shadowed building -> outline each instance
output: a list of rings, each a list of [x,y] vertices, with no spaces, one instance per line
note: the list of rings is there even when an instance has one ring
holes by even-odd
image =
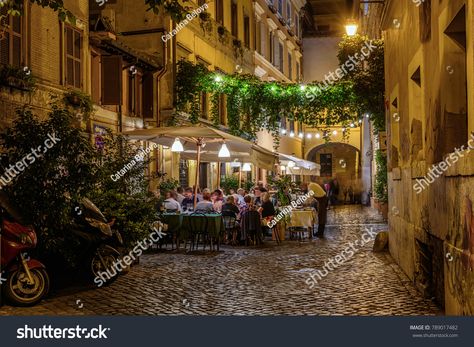
[[[474,315],[474,226],[472,207],[474,196],[474,152],[467,148],[474,143],[472,136],[474,129],[474,64],[472,35],[474,31],[472,20],[474,12],[474,2],[469,0],[438,1],[426,0],[422,2],[386,0],[383,16],[383,34],[385,43],[387,140],[388,144],[390,252],[417,287],[430,297],[435,297],[440,304],[445,306],[446,314],[461,315]]]

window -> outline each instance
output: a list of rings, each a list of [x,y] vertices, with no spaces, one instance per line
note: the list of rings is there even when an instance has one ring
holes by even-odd
[[[280,41],[279,43],[279,63],[278,61],[279,66],[278,66],[281,72],[283,72],[283,66],[284,68],[283,60],[284,62],[283,53],[283,45]]]
[[[237,3],[233,0],[231,2],[231,34],[235,37],[237,38],[238,36],[238,10]]]
[[[279,67],[280,61],[280,42],[278,38],[274,34],[273,37],[274,44],[273,49],[273,59],[272,64],[279,69],[280,69],[280,65]]]
[[[207,93],[203,92],[201,92],[201,98],[200,102],[201,112],[201,117],[205,119],[208,119],[208,98]]]
[[[137,108],[137,104],[138,104],[137,100],[139,100],[138,96],[139,76],[138,74],[135,75],[129,74],[128,83],[128,111],[130,116],[133,115],[139,115],[139,112]]]
[[[79,31],[69,26],[65,26],[64,30],[65,64],[65,85],[72,86],[78,88],[82,88],[82,33]]]
[[[283,15],[283,8],[284,4],[283,0],[278,0],[278,13],[281,15]]]
[[[296,14],[295,19],[295,32],[297,37],[300,38],[300,37],[299,16],[300,15]]]
[[[285,130],[286,132],[287,128],[287,123],[286,118],[285,116],[281,116],[280,123],[280,128]]]
[[[265,57],[267,56],[267,34],[268,32],[264,23],[262,22],[260,22],[260,31],[259,29],[260,42],[259,53]]]
[[[293,79],[292,72],[292,58],[291,53],[288,53],[288,76],[291,81]]]
[[[0,34],[0,65],[11,65],[17,67],[24,65],[23,56],[23,17],[17,16],[6,16],[6,6],[0,11],[0,15],[4,16],[0,24],[0,30],[3,31],[3,36]]]
[[[290,25],[292,18],[291,13],[292,15],[291,7],[291,3],[292,2],[288,1],[287,2],[286,17],[289,22]]]
[[[300,70],[300,66],[299,62],[296,62],[296,74],[295,78],[297,82],[300,82],[301,75]]]
[[[248,16],[244,16],[244,41],[245,47],[249,48],[250,46],[250,19]]]
[[[155,80],[152,73],[145,73],[142,78],[142,88],[141,95],[142,93],[141,113],[144,118],[154,118],[154,88]]]
[[[185,160],[181,159],[180,161],[179,168],[179,178],[180,186],[183,187],[188,187],[189,181],[189,173],[188,162]]]
[[[269,49],[270,61],[273,65],[274,63],[274,35],[272,31],[270,31],[269,38]]]
[[[216,12],[215,17],[217,22],[223,24],[224,13],[223,0],[215,0]]]
[[[220,124],[225,126],[227,125],[226,114],[226,98],[225,94],[221,94],[219,97],[219,101],[218,108],[219,114]]]

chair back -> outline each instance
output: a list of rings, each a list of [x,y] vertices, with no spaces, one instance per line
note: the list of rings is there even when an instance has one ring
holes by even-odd
[[[260,231],[261,227],[261,217],[258,211],[253,210],[249,210],[244,213],[242,217],[242,225],[246,230],[247,231]]]
[[[204,213],[200,212],[195,212],[190,215],[189,221],[189,225],[192,233],[198,233],[202,234],[207,233],[208,229],[208,219]]]
[[[226,230],[233,229],[236,227],[236,219],[234,216],[224,215],[223,214],[223,219],[224,227]]]

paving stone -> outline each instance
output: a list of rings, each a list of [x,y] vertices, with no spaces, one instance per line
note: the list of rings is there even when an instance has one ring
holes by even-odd
[[[0,315],[325,315],[438,315],[443,313],[433,302],[421,296],[388,253],[372,253],[373,241],[356,248],[352,257],[320,279],[312,290],[306,283],[308,276],[316,270],[323,270],[324,264],[342,252],[350,243],[361,239],[367,228],[385,231],[387,227],[375,210],[358,206],[342,206],[329,210],[325,239],[316,239],[311,242],[285,241],[280,247],[269,241],[262,247],[234,247],[222,246],[220,252],[186,252],[165,251],[144,255],[139,264],[108,287],[88,289],[72,294],[58,293],[32,308],[0,307]],[[84,305],[81,310],[75,303],[79,298]]]

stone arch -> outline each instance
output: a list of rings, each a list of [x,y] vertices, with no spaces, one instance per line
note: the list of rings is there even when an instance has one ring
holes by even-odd
[[[360,149],[350,144],[338,142],[329,142],[331,143],[317,145],[307,151],[305,156],[306,160],[312,161],[321,165],[321,176],[314,179],[317,183],[324,184],[333,179],[337,179],[340,189],[337,197],[340,201],[344,200],[345,196],[344,192],[351,187],[353,192],[359,197],[363,193],[362,182]]]

